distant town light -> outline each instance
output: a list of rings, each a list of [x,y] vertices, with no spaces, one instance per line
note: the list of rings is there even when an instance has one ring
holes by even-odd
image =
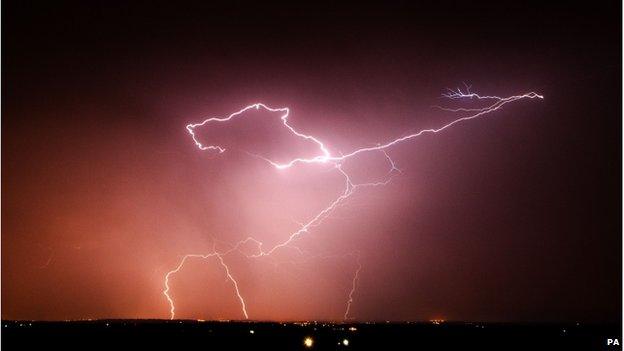
[[[310,337],[306,337],[303,342],[306,347],[310,348],[312,347],[314,342],[312,338]]]
[[[348,346],[349,344],[349,340],[345,338],[345,339],[342,340],[342,344],[345,346]]]

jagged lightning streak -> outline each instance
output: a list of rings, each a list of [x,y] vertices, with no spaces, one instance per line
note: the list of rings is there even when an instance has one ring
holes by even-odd
[[[236,243],[233,247],[226,251],[219,253],[213,247],[213,252],[209,254],[188,254],[184,256],[176,268],[168,272],[165,277],[165,288],[163,292],[170,306],[170,319],[175,319],[175,305],[173,299],[170,294],[170,280],[171,276],[179,272],[189,258],[196,258],[205,259],[216,257],[224,269],[228,278],[232,283],[237,297],[240,303],[245,320],[249,318],[244,299],[241,294],[237,281],[232,275],[229,268],[223,259],[231,253],[237,252],[248,258],[257,258],[266,257],[270,255],[278,249],[286,247],[293,247],[290,243],[294,241],[297,237],[307,232],[310,228],[318,226],[324,219],[346,199],[352,195],[358,189],[364,187],[372,187],[386,185],[390,182],[393,172],[400,172],[390,157],[384,152],[383,152],[391,166],[388,172],[385,180],[377,182],[361,183],[354,183],[349,176],[339,164],[334,167],[344,176],[345,184],[345,190],[341,195],[305,224],[301,225],[299,230],[292,233],[286,240],[267,251],[263,251],[262,247],[263,243],[253,237],[249,237]],[[258,252],[254,254],[247,254],[241,251],[240,247],[249,242],[255,244]],[[351,301],[355,285],[361,266],[358,253],[357,261],[359,267],[354,276],[354,284],[352,290],[348,296]],[[346,316],[350,307],[351,302],[348,302]],[[301,252],[299,248],[294,248]]]
[[[289,108],[272,108],[260,103],[250,105],[224,118],[209,118],[200,123],[185,126],[199,150],[215,150],[221,153],[226,152],[225,148],[219,145],[204,145],[196,138],[195,129],[211,122],[223,123],[242,116],[246,112],[252,109],[263,109],[268,111],[281,113],[282,124],[295,136],[313,142],[318,146],[319,154],[310,158],[295,158],[285,163],[278,163],[260,155],[255,155],[266,161],[277,169],[282,170],[293,167],[298,164],[321,164],[332,163],[337,171],[344,176],[345,184],[345,190],[332,202],[307,222],[301,225],[299,229],[291,234],[282,242],[265,251],[263,247],[263,243],[251,237],[239,242],[230,249],[221,253],[215,251],[207,255],[195,254],[185,255],[176,268],[168,272],[165,277],[165,288],[163,292],[170,305],[170,318],[175,319],[175,305],[170,293],[170,277],[179,272],[189,258],[199,258],[204,259],[216,257],[223,268],[234,288],[245,318],[249,318],[244,298],[240,291],[238,283],[231,273],[224,259],[228,255],[236,251],[249,258],[259,258],[269,256],[277,250],[286,247],[294,247],[300,252],[302,251],[290,244],[313,227],[320,225],[324,219],[354,193],[358,188],[385,185],[389,183],[393,174],[401,172],[387,153],[386,149],[405,141],[413,139],[427,133],[438,133],[456,124],[481,117],[495,111],[510,103],[525,99],[543,99],[542,95],[533,92],[505,97],[480,95],[470,91],[470,87],[466,86],[463,92],[459,87],[455,90],[450,90],[442,96],[451,100],[463,99],[474,99],[479,101],[492,100],[492,103],[480,108],[450,108],[438,106],[433,106],[442,110],[456,113],[469,111],[469,115],[455,119],[439,127],[422,130],[373,147],[364,147],[339,156],[333,155],[322,141],[315,137],[298,132],[288,122]],[[391,167],[385,180],[374,182],[355,184],[341,166],[347,160],[362,153],[375,151],[383,153]],[[348,318],[349,313],[362,266],[358,253],[357,260],[358,267],[355,272],[348,297],[344,319]],[[257,248],[257,253],[251,254],[245,254],[239,249],[244,243],[253,242]]]
[[[495,103],[486,107],[479,109],[472,110],[466,109],[470,112],[477,112],[475,114],[456,119],[438,128],[425,129],[418,132],[404,136],[383,144],[372,147],[367,147],[354,150],[350,153],[339,156],[334,156],[325,154],[319,155],[312,158],[296,158],[286,163],[280,163],[269,161],[272,165],[278,169],[284,169],[289,168],[299,163],[326,163],[332,161],[339,162],[355,156],[362,153],[367,152],[383,150],[405,141],[415,138],[428,133],[438,133],[452,126],[461,122],[477,118],[495,111],[507,104],[522,99],[534,99],[536,98],[543,99],[543,96],[533,92],[504,98],[493,96],[480,96],[471,92],[464,93],[459,89],[443,96],[453,99],[464,98],[475,98],[480,100],[487,99],[494,99]],[[455,110],[446,108],[441,108],[451,112],[461,112],[460,108]],[[322,146],[322,150],[326,150],[325,146],[319,142]]]
[[[198,141],[194,132],[195,128],[200,127],[210,122],[226,122],[240,116],[249,110],[253,109],[257,110],[261,108],[271,112],[281,112],[282,114],[281,119],[284,126],[292,133],[296,136],[308,140],[310,140],[317,144],[322,152],[323,157],[330,157],[330,153],[322,142],[312,136],[299,133],[292,127],[288,124],[289,108],[276,108],[278,109],[271,108],[261,103],[257,103],[248,106],[232,114],[225,118],[209,118],[198,124],[189,124],[185,127],[191,135],[195,143],[200,150],[216,150],[220,153],[226,152],[226,149],[218,145],[211,145],[205,146],[200,142]]]
[[[357,261],[357,268],[355,272],[354,276],[352,280],[352,286],[348,296],[347,304],[346,305],[346,309],[343,316],[343,320],[345,320],[345,321],[349,319],[349,314],[351,306],[353,302],[353,295],[355,292],[359,278],[359,275],[362,268],[362,264],[361,264],[359,252],[357,252],[356,263]]]
[[[223,258],[223,254],[220,254],[216,252],[212,252],[214,253],[204,255],[198,254],[191,254],[185,255],[177,267],[173,270],[167,273],[165,277],[165,289],[163,293],[166,297],[170,305],[170,311],[171,319],[175,319],[175,306],[172,298],[169,294],[170,289],[169,282],[170,276],[180,271],[183,267],[185,263],[188,258],[198,258],[207,259],[212,257],[216,257],[221,265],[224,269],[227,277],[232,283],[234,287],[236,295],[241,305],[242,312],[246,319],[250,318],[249,317],[247,311],[245,302],[239,290],[238,283],[231,273]]]

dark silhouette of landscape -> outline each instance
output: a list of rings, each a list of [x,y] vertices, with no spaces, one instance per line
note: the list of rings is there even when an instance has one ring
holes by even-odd
[[[26,350],[32,347],[67,349],[89,349],[96,347],[113,350],[121,348],[182,350],[191,347],[206,350],[222,349],[227,350],[249,349],[270,350],[320,350],[405,349],[409,350],[460,349],[493,349],[504,350],[515,349],[534,350],[538,349],[559,350],[619,350],[620,346],[607,346],[607,339],[618,337],[621,327],[615,324],[549,323],[495,323],[431,321],[427,322],[391,322],[341,323],[317,321],[307,322],[270,322],[171,320],[95,320],[91,321],[2,321],[3,347]]]

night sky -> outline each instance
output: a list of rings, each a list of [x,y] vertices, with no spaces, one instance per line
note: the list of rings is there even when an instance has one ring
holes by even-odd
[[[534,91],[545,96],[543,100],[519,101],[485,117],[387,149],[402,172],[384,187],[360,191],[296,244],[313,258],[292,263],[287,255],[253,261],[236,254],[227,258],[247,303],[250,318],[268,320],[342,319],[356,264],[348,253],[359,251],[362,267],[349,316],[358,320],[421,320],[614,322],[621,318],[621,4],[616,1],[592,1],[579,5],[530,2],[446,2],[333,5],[322,2],[313,5],[225,3],[156,5],[152,2],[43,2],[9,1],[3,3],[2,76],[2,319],[169,318],[169,306],[162,292],[165,274],[176,267],[185,253],[208,253],[253,235],[270,246],[281,242],[299,223],[314,215],[344,189],[340,175],[319,166],[277,171],[244,151],[266,146],[276,153],[299,150],[268,128],[222,134],[233,150],[220,154],[198,150],[184,127],[208,117],[225,116],[255,102],[291,109],[290,121],[297,129],[318,136],[338,154],[448,122],[454,115],[431,107],[445,103],[440,97],[446,88],[471,84],[473,92],[507,96]],[[230,283],[216,260],[191,261],[171,280],[177,318],[243,319]],[[364,181],[387,171],[383,160],[372,158],[350,163],[354,176]]]

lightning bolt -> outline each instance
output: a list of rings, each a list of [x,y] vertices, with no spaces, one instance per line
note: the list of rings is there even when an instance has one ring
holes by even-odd
[[[315,136],[303,134],[291,126],[288,121],[290,111],[287,107],[281,108],[273,108],[261,103],[252,104],[223,118],[209,118],[199,123],[186,125],[186,129],[196,145],[202,151],[213,150],[223,154],[227,149],[220,145],[204,145],[198,139],[195,130],[209,123],[226,123],[236,118],[243,118],[247,111],[260,109],[279,113],[283,126],[295,136],[313,143],[318,147],[318,154],[309,158],[295,158],[280,164],[261,155],[256,155],[278,170],[284,170],[300,164],[332,164],[335,170],[344,177],[344,190],[323,209],[306,222],[299,225],[299,229],[291,233],[286,239],[266,251],[263,247],[263,243],[252,236],[238,242],[225,251],[219,252],[213,248],[213,252],[208,254],[188,254],[183,256],[176,267],[165,275],[163,294],[170,305],[170,318],[175,319],[175,304],[171,292],[170,283],[172,276],[181,271],[188,259],[205,259],[215,258],[231,283],[245,319],[249,319],[247,307],[238,283],[225,260],[227,256],[235,252],[249,259],[258,259],[270,256],[279,249],[292,248],[303,254],[302,250],[291,244],[297,239],[319,225],[334,211],[358,190],[362,188],[382,186],[387,185],[396,174],[402,173],[387,152],[391,147],[426,134],[439,133],[457,124],[482,117],[498,110],[508,104],[524,99],[543,99],[543,95],[533,92],[505,97],[482,95],[471,92],[469,85],[464,88],[449,89],[441,97],[453,100],[471,100],[490,102],[484,106],[477,108],[451,108],[440,106],[433,107],[446,111],[456,113],[469,113],[465,116],[457,118],[439,127],[426,129],[383,143],[379,143],[375,146],[356,149],[346,154],[334,155],[324,143]],[[389,169],[385,177],[376,182],[354,183],[349,175],[342,167],[346,161],[356,156],[368,152],[381,152],[389,163]],[[362,267],[359,251],[356,256],[357,268],[354,273],[343,316],[345,320],[349,319],[349,314]],[[239,248],[246,243],[253,243],[256,248],[255,253],[245,253]]]
[[[346,309],[343,316],[343,320],[345,320],[345,321],[349,319],[349,314],[351,306],[354,300],[353,299],[353,295],[355,292],[359,278],[359,275],[362,268],[362,265],[360,261],[360,256],[358,251],[356,258],[357,265],[357,269],[355,271],[352,281],[352,286],[348,296],[348,299],[346,305]]]

